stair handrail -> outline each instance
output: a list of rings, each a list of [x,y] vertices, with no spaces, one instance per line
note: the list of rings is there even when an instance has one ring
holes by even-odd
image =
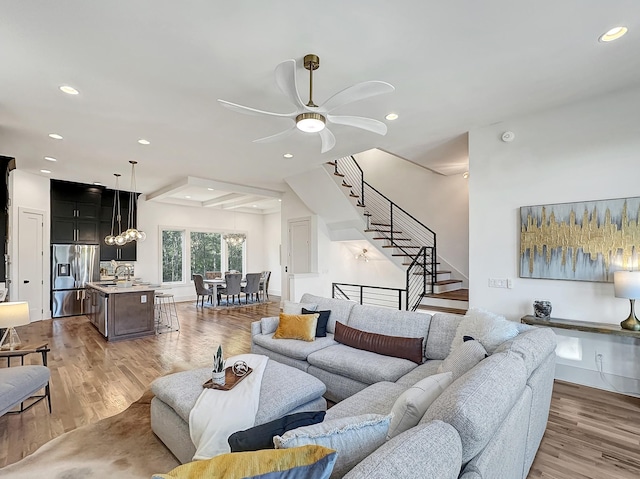
[[[364,179],[364,172],[353,155],[333,161],[335,175],[346,177],[338,171],[339,161],[349,159],[358,171],[351,171],[351,176],[357,175],[360,188],[357,192],[351,191],[351,196],[358,198],[357,206],[367,208],[365,200],[365,191],[368,187],[388,204],[389,211],[384,213],[389,215],[389,235],[378,229],[379,234],[386,238],[390,243],[391,247],[401,251],[404,256],[413,259],[407,269],[406,286],[406,309],[415,310],[423,297],[427,294],[427,288],[426,275],[430,276],[431,293],[436,280],[437,273],[436,268],[436,232],[427,226],[374,187]],[[414,240],[421,243],[421,249],[416,253],[407,252],[408,245],[403,246],[398,237],[394,237],[395,226],[394,221],[394,208],[396,212],[396,217],[399,212],[416,225],[418,229],[422,228],[423,232]],[[422,273],[418,273],[423,279],[421,288],[412,288],[416,283],[411,281],[415,271],[419,271],[422,267]],[[373,229],[369,219],[374,215],[365,209],[363,214],[367,222],[367,229]],[[431,259],[427,263],[427,254]],[[413,290],[418,290],[415,294],[411,294]],[[411,299],[415,296],[416,300]]]

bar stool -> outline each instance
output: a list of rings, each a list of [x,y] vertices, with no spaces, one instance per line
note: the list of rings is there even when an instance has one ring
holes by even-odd
[[[156,334],[161,334],[167,332],[179,331],[180,327],[177,311],[173,294],[156,292],[154,296],[155,302],[155,328]]]

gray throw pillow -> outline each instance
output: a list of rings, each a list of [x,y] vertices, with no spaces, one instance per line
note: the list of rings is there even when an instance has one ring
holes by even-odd
[[[465,341],[465,342],[451,353],[440,365],[437,371],[438,373],[451,372],[453,376],[452,381],[456,380],[478,364],[482,360],[487,356],[487,352],[480,342],[473,340]]]
[[[304,308],[310,311],[317,311],[318,305],[314,303],[298,303],[286,300],[285,299],[283,306],[283,313],[290,315],[298,315],[302,314],[302,309]]]

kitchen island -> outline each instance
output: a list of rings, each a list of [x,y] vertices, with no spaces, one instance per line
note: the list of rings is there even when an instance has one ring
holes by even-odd
[[[155,334],[154,319],[154,294],[156,287],[146,284],[134,284],[128,287],[119,287],[113,282],[95,282],[86,284],[89,295],[89,320],[108,341],[113,341],[138,338]]]

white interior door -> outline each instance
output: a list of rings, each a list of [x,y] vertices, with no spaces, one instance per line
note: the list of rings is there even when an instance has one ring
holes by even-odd
[[[290,252],[289,265],[289,272],[294,274],[301,273],[311,273],[311,247],[310,243],[311,237],[311,222],[309,218],[289,221],[289,248]]]
[[[25,301],[29,303],[31,321],[43,319],[44,307],[43,302],[44,264],[44,246],[43,242],[44,224],[44,214],[20,209],[19,216],[18,235],[18,283],[17,287],[18,297],[14,300]]]

